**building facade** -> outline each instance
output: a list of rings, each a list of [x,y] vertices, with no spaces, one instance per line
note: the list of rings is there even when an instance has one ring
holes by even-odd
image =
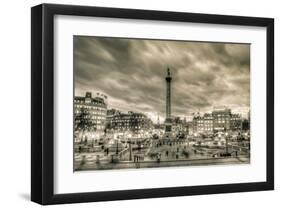
[[[118,110],[114,109],[109,109],[107,110],[106,121],[106,130],[111,130],[113,127],[113,123],[114,119],[113,121],[115,115],[121,114],[122,113]]]
[[[204,132],[210,133],[213,132],[214,128],[214,119],[212,114],[207,113],[206,114],[205,113],[203,117],[203,121],[204,127],[203,125],[204,129]]]
[[[97,133],[101,134],[105,131],[106,119],[107,109],[106,96],[101,94],[97,94],[97,96],[93,97],[92,98],[92,93],[88,92],[87,91],[85,97],[81,97],[77,96],[74,99],[74,112],[75,122],[74,127],[76,131],[85,131],[85,130],[91,133]]]
[[[192,133],[212,133],[214,129],[214,122],[212,114],[207,113],[202,116],[198,116],[194,117],[193,121],[192,122],[190,127],[189,128],[189,132]]]
[[[231,114],[231,110],[225,107],[216,107],[212,113],[213,119],[213,127],[214,131],[223,131],[230,130],[230,124]]]
[[[116,132],[130,132],[134,134],[137,134],[152,129],[153,125],[152,121],[145,115],[141,113],[130,112],[126,113],[122,113],[118,111],[114,114],[108,115],[108,119],[107,121],[110,125],[110,130],[114,130]]]
[[[234,131],[238,130],[236,131],[242,130],[242,118],[240,114],[231,114],[230,123],[230,130]]]
[[[226,131],[239,131],[243,129],[242,124],[242,118],[240,114],[232,114],[230,109],[226,108],[219,108],[221,109],[216,108],[212,113],[206,113],[202,116],[198,115],[193,118],[192,122],[188,122],[188,129],[189,135],[192,135],[198,133],[204,133],[206,134],[215,132]]]

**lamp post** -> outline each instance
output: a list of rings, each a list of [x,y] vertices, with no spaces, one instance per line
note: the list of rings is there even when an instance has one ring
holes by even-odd
[[[225,142],[226,154],[228,154],[228,133],[225,133]]]
[[[132,152],[131,139],[129,141],[129,159],[131,162],[132,158]]]

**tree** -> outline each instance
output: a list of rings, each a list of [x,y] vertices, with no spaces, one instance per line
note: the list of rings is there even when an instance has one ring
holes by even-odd
[[[93,121],[89,112],[85,107],[81,108],[79,113],[75,116],[75,131],[82,131],[82,137],[85,133],[86,131],[90,131],[94,129],[96,124]],[[79,141],[82,141],[82,139],[81,137],[81,140]]]

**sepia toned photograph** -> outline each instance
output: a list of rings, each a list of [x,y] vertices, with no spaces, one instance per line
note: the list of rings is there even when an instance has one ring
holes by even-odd
[[[128,169],[137,169],[167,167],[224,165],[233,166],[237,164],[250,164],[250,158],[250,43],[230,43],[168,40],[83,36],[73,36],[74,100],[73,145],[74,171],[93,170]]]

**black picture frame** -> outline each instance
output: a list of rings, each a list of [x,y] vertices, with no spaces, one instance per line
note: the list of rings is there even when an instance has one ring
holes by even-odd
[[[65,5],[45,4],[34,6],[31,10],[31,85],[31,92],[32,96],[31,103],[31,128],[31,200],[43,205],[52,204],[86,202],[148,198],[179,196],[221,193],[269,190],[274,190],[274,19],[268,18],[203,14],[143,10],[111,8]],[[198,23],[249,26],[266,27],[267,31],[267,40],[266,57],[267,67],[266,71],[267,115],[266,128],[267,132],[266,143],[266,182],[261,182],[215,185],[175,187],[114,191],[60,194],[54,194],[54,104],[54,15],[64,15],[119,18],[187,22]]]

